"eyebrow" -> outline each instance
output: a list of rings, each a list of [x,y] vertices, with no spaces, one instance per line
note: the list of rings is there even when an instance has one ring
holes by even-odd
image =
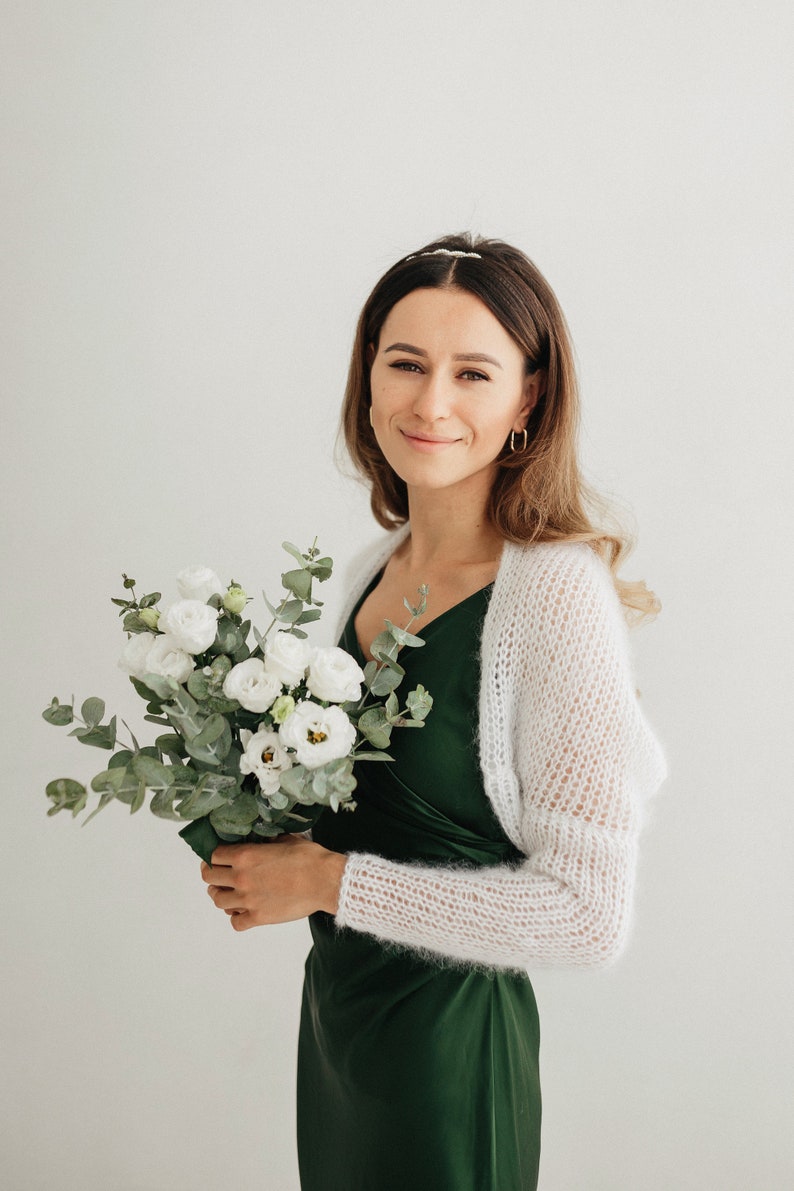
[[[489,363],[501,369],[503,368],[498,360],[491,356],[484,353],[466,353],[453,355],[453,360],[460,361]],[[415,346],[405,343],[397,342],[384,349],[384,353],[395,351],[401,351],[411,353],[423,358],[427,358],[427,352]]]

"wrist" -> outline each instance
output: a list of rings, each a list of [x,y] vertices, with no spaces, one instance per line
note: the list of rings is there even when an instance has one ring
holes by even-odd
[[[321,909],[335,917],[338,909],[342,878],[347,861],[347,856],[335,852],[329,851],[324,859],[324,877]]]

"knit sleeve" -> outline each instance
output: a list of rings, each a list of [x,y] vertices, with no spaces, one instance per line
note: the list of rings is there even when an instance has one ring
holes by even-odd
[[[495,627],[483,639],[483,686],[480,709],[481,761],[486,787],[502,824],[526,858],[519,864],[469,869],[398,863],[368,854],[350,854],[343,877],[336,923],[427,953],[465,962],[508,968],[548,965],[603,965],[616,957],[625,941],[630,917],[641,803],[658,785],[665,771],[660,751],[637,705],[622,614],[609,573],[588,547],[537,548],[531,580],[523,589],[515,583],[498,584],[491,599],[502,603],[488,612]]]

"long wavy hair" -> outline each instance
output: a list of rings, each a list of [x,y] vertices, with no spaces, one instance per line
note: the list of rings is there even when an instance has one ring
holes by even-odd
[[[378,347],[380,331],[391,309],[405,296],[419,288],[458,289],[471,293],[483,302],[524,353],[527,373],[543,372],[542,394],[528,418],[526,449],[512,451],[505,445],[490,495],[488,516],[503,538],[516,543],[575,541],[588,543],[609,565],[624,609],[636,619],[655,614],[661,605],[644,582],[626,582],[616,574],[632,546],[629,536],[614,524],[604,500],[583,479],[578,460],[579,398],[570,335],[556,296],[538,269],[521,251],[499,240],[476,237],[466,233],[439,238],[393,265],[376,284],[364,306],[357,325],[342,413],[342,433],[354,465],[371,487],[371,508],[378,523],[394,529],[408,520],[408,495],[405,483],[393,470],[379,450],[369,419],[371,397],[368,349]]]

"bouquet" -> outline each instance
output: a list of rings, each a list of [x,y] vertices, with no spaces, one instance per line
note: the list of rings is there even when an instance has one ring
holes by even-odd
[[[161,818],[188,822],[179,834],[207,862],[219,842],[263,841],[278,834],[308,830],[324,808],[353,811],[356,760],[391,761],[387,751],[393,728],[422,728],[433,699],[421,685],[408,693],[402,708],[396,692],[405,673],[397,659],[402,647],[422,647],[422,639],[409,631],[411,623],[425,611],[428,588],[420,586],[417,606],[404,601],[411,617],[404,629],[388,621],[372,645],[373,658],[362,669],[350,654],[338,647],[311,648],[302,625],[320,619],[322,602],[314,597],[314,584],[325,582],[332,573],[333,559],[320,556],[316,543],[304,553],[287,541],[282,545],[296,564],[281,576],[286,595],[275,608],[264,596],[272,620],[264,634],[242,617],[250,598],[234,580],[224,588],[214,571],[202,567],[188,568],[176,578],[180,599],[161,609],[161,592],[135,596],[135,580],[123,575],[124,597],[113,599],[128,637],[119,663],[146,704],[145,720],[162,729],[152,744],[141,744],[123,720],[130,739],[119,744],[116,715],[105,722],[105,703],[97,697],[85,699],[79,711],[54,697],[42,715],[47,722],[61,726],[77,723],[70,733],[81,743],[111,752],[107,766],[90,781],[99,802],[84,822],[115,800],[138,812],[150,794],[149,810]],[[46,785],[50,816],[66,809],[75,816],[88,806],[88,788],[74,779],[59,778]]]

